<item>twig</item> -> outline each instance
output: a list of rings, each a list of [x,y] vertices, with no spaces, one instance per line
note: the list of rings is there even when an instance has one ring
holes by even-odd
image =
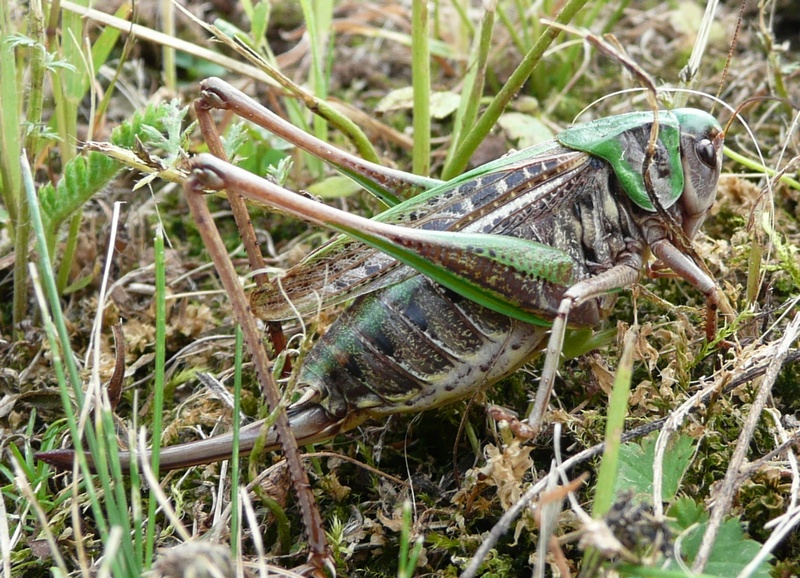
[[[62,9],[78,14],[101,24],[132,34],[141,39],[147,40],[163,46],[167,46],[188,54],[222,66],[230,73],[237,73],[274,86],[277,84],[266,74],[257,68],[192,43],[125,20],[95,9],[88,8],[67,0],[62,0],[60,4]]]
[[[738,440],[725,477],[722,483],[719,495],[712,506],[708,524],[692,568],[693,573],[701,573],[707,563],[724,517],[728,511],[741,478],[739,474],[758,422],[769,398],[772,387],[787,356],[790,346],[795,340],[800,329],[800,314],[797,314],[788,328],[773,359],[770,363],[755,399],[752,404],[747,420]]]
[[[528,489],[514,505],[505,512],[476,552],[466,570],[462,573],[461,578],[474,578],[482,561],[497,542],[509,529],[514,521],[522,511],[547,485],[547,477]],[[758,364],[740,373],[725,386],[722,393],[726,393],[752,380],[768,371],[780,356],[770,356],[771,361]],[[572,468],[602,453],[605,444],[601,443],[585,450],[564,461],[558,469],[559,473],[565,474]],[[622,435],[622,441],[626,442],[634,440],[665,427],[670,418],[663,418],[626,432]],[[704,406],[704,402],[720,394],[719,390],[716,386],[707,388],[695,396],[685,404],[690,413]],[[784,350],[782,363],[791,363],[800,360],[800,350]]]

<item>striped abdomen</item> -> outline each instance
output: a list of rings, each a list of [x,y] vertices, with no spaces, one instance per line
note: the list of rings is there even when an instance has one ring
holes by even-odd
[[[300,371],[299,387],[318,391],[319,396],[314,401],[334,419],[345,419],[354,412],[361,413],[359,421],[371,416],[429,409],[464,397],[508,375],[529,359],[538,347],[547,330],[520,322],[490,311],[450,292],[421,276],[417,276],[404,282],[360,298],[341,316],[308,354]],[[301,408],[294,406],[289,410],[292,415]]]

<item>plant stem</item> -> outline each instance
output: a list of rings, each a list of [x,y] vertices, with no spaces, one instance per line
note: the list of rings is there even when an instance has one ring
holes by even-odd
[[[430,171],[430,133],[431,129],[430,112],[430,92],[431,88],[430,71],[429,30],[428,5],[427,0],[414,0],[412,7],[412,78],[414,101],[413,126],[414,130],[413,165],[412,171],[419,175],[428,175]]]
[[[452,163],[442,175],[442,180],[448,180],[463,172],[470,158],[484,138],[489,132],[507,105],[520,89],[540,61],[545,51],[559,34],[560,30],[552,26],[548,26],[531,49],[525,56],[522,62],[489,105],[486,110],[466,137],[457,152]],[[578,11],[586,4],[587,0],[569,0],[556,18],[556,24],[568,24]]]

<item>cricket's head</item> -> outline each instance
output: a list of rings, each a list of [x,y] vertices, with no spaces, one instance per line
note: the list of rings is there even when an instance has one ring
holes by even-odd
[[[713,116],[696,109],[685,108],[672,111],[679,121],[681,132],[680,145],[684,179],[684,187],[679,203],[683,218],[683,230],[688,238],[692,239],[702,224],[715,199],[718,180],[721,171],[724,133],[721,126]]]

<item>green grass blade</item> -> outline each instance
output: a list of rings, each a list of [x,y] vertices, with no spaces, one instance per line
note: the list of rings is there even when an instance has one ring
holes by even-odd
[[[351,141],[362,158],[372,162],[380,163],[379,157],[373,146],[362,130],[351,120],[339,112],[324,100],[306,90],[280,71],[277,67],[251,51],[245,51],[230,37],[217,27],[203,22],[197,21],[221,42],[241,55],[266,74],[292,95],[298,98],[306,108],[323,118],[334,128],[340,131]],[[292,122],[301,127],[305,124],[298,115],[291,115],[293,100],[287,100],[287,106]]]
[[[593,517],[599,518],[606,514],[614,501],[614,492],[615,482],[619,468],[619,456],[625,417],[627,412],[632,375],[634,345],[637,334],[636,328],[631,328],[625,335],[622,354],[617,370],[613,388],[609,402],[608,414],[604,439],[605,447],[599,471],[593,507]]]
[[[602,518],[609,510],[614,500],[614,490],[619,470],[621,443],[621,438],[624,428],[624,420],[626,415],[632,377],[633,351],[636,335],[636,331],[632,328],[625,336],[622,355],[618,366],[610,399],[604,440],[605,446],[599,470],[592,510],[593,517],[597,519]],[[593,574],[587,570],[596,568],[601,558],[600,552],[595,547],[590,547],[585,552],[582,565],[583,571],[581,576]]]
[[[152,413],[151,467],[154,472],[159,472],[159,456],[163,419],[165,376],[166,344],[166,262],[163,230],[157,227],[154,243],[155,291],[156,332],[155,337],[155,372]],[[156,518],[156,512],[158,505],[157,497],[151,490],[148,501],[148,521],[145,544],[146,548],[144,562],[145,567],[149,567],[153,554]]]
[[[445,163],[445,167],[451,163],[452,159],[469,127],[473,126],[476,121],[479,105],[483,94],[488,57],[491,46],[495,16],[495,4],[485,5],[485,7],[478,35],[474,44],[462,93],[453,128],[452,140]]]
[[[162,72],[167,90],[172,94],[176,94],[177,86],[177,78],[175,56],[175,48],[165,45],[162,48]],[[159,12],[161,17],[162,31],[169,36],[175,36],[176,32],[175,27],[175,10],[173,2],[169,0],[159,0]]]
[[[431,80],[430,75],[429,26],[428,4],[427,0],[413,0],[412,7],[412,78],[414,101],[413,125],[414,129],[413,164],[413,173],[420,175],[428,175],[430,171],[430,153],[431,149],[430,136],[431,128],[430,105]]]
[[[88,81],[83,79],[82,72],[86,72],[84,64],[82,40],[84,36],[83,31],[84,22],[79,16],[71,12],[63,12],[59,42],[53,50],[68,67],[55,73],[51,71],[51,81],[55,103],[55,116],[59,139],[59,149],[64,167],[72,162],[77,155],[78,130],[78,107]],[[77,237],[80,227],[80,213],[71,216],[70,230],[57,279],[57,286],[62,293],[66,286],[74,252],[77,245]],[[54,243],[51,239],[50,252],[53,257],[55,253]]]
[[[44,101],[43,88],[45,72],[45,43],[44,20],[40,2],[35,0],[30,3],[29,21],[29,34],[33,43],[29,48],[29,64],[28,97],[26,119],[28,134],[25,140],[25,147],[32,159],[39,146],[39,126],[41,122]],[[26,259],[16,259],[14,265],[13,323],[15,328],[19,327],[26,313],[28,300],[27,265]],[[18,198],[17,203],[18,215],[15,223],[15,255],[27,255],[30,238],[30,223],[27,203]],[[6,134],[4,122],[3,138],[16,139],[21,137],[21,129],[17,129],[17,134]],[[14,109],[11,114],[17,115],[16,107],[19,103],[13,102]],[[12,68],[12,77],[16,79],[16,70]],[[7,45],[10,39],[4,35]],[[10,132],[15,128],[8,126]]]
[[[0,67],[3,72],[3,81],[0,85],[0,99],[3,103],[0,112],[0,170],[2,199],[9,214],[12,225],[18,222],[19,207],[24,201],[22,190],[22,179],[18,161],[22,148],[20,128],[21,124],[20,87],[14,45],[9,41],[13,28],[10,19],[10,5],[3,1],[0,5]]]
[[[464,171],[471,156],[495,124],[507,105],[518,92],[531,73],[540,61],[545,51],[559,34],[558,30],[549,25],[545,30],[506,83],[492,101],[462,143],[449,166],[445,168],[442,176],[443,180],[449,180]],[[587,0],[569,0],[555,20],[558,24],[568,24],[578,11],[586,4]]]
[[[770,177],[775,177],[779,173],[774,169],[763,166],[760,162],[756,161],[733,150],[725,146],[724,151],[725,156],[751,170],[753,170],[761,174],[765,174]],[[779,177],[778,181],[796,190],[800,191],[800,181],[786,174],[784,174]]]
[[[69,343],[69,336],[59,301],[59,294],[50,264],[45,232],[29,166],[24,153],[21,157],[23,179],[31,216],[32,227],[36,235],[38,250],[40,254],[39,269],[47,297],[46,301],[37,277],[34,284],[49,341],[55,370],[58,377],[63,406],[69,423],[80,471],[89,479],[90,471],[82,442],[84,438],[93,457],[103,493],[103,501],[92,483],[84,484],[101,538],[107,545],[113,525],[131,530],[117,452],[108,450],[116,447],[113,422],[108,408],[99,410],[99,419],[96,423],[97,431],[92,427],[80,428],[74,412],[68,389],[70,386],[80,409],[84,411],[86,401],[81,382]],[[131,531],[123,532],[122,556],[113,556],[112,566],[116,575],[132,575],[136,568],[130,536]],[[114,487],[109,470],[109,458],[117,483]],[[67,367],[67,374],[61,369],[62,361]],[[102,401],[96,398],[96,405],[99,409]]]
[[[116,93],[115,89],[118,80],[134,42],[135,35],[131,34],[126,40],[122,48],[122,56],[118,59],[116,68],[107,88],[103,92],[102,98],[96,107],[94,118],[90,119],[92,128],[99,119],[103,119]],[[97,75],[102,65],[106,62],[119,39],[121,34],[120,30],[110,27],[105,27],[92,46],[91,51],[93,74]],[[122,4],[114,16],[121,19],[130,15],[129,5]],[[87,85],[84,89],[84,95],[89,87],[87,78]]]
[[[82,438],[70,396],[70,387],[80,409],[84,406],[84,395],[75,362],[69,348],[69,336],[59,302],[59,295],[50,263],[45,234],[32,177],[25,155],[20,156],[23,168],[22,174],[31,217],[32,228],[36,236],[37,243],[39,271],[44,285],[38,283],[39,275],[33,276],[34,288],[39,304],[45,330],[51,349],[51,358],[59,385],[59,390],[70,431],[75,444],[76,457],[84,476],[89,476],[90,471],[83,446],[81,442]],[[106,539],[109,531],[94,485],[87,483],[85,487],[89,496],[99,533],[102,539]],[[97,452],[98,447],[94,430],[88,427],[85,432],[87,443],[91,452]],[[68,371],[64,372],[64,363]]]
[[[328,87],[326,69],[326,60],[323,55],[327,46],[332,39],[329,35],[333,34],[331,27],[333,8],[332,3],[328,0],[301,0],[301,5],[304,15],[308,33],[311,55],[311,62],[309,83],[314,96],[321,101],[325,101],[328,95]],[[313,116],[313,132],[316,137],[322,140],[328,140],[328,128],[324,119],[318,115]],[[309,157],[309,165],[316,175],[322,176],[323,172],[321,159]]]
[[[231,461],[231,551],[233,558],[238,558],[240,550],[241,526],[239,500],[240,478],[239,440],[240,434],[241,397],[243,354],[243,334],[241,328],[237,324],[234,359],[234,396],[232,432],[233,436],[233,447]]]

